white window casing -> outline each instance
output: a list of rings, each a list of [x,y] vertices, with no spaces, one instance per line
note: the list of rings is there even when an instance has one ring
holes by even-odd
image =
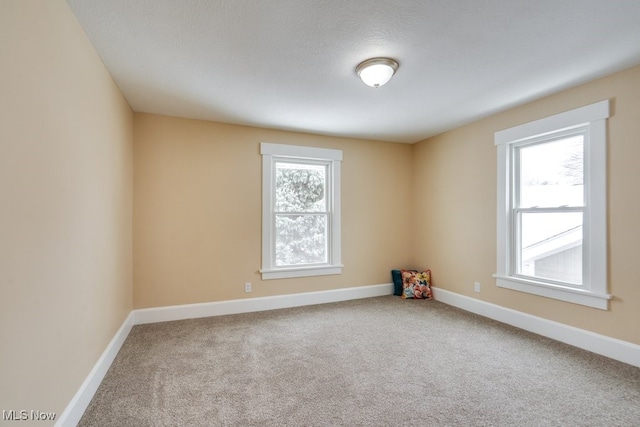
[[[495,133],[495,144],[497,148],[497,268],[495,276],[497,286],[605,310],[608,309],[608,302],[612,297],[607,291],[607,223],[606,170],[607,120],[610,116],[609,100],[605,100],[593,104],[500,131]],[[584,188],[582,268],[583,282],[578,286],[570,286],[550,280],[528,277],[516,274],[515,260],[516,248],[515,207],[514,170],[514,148],[529,142],[580,129],[584,134]]]
[[[260,146],[261,154],[263,159],[262,196],[262,266],[260,270],[263,280],[312,276],[341,274],[342,270],[341,256],[340,183],[341,173],[342,151],[333,149],[277,144],[263,142]],[[296,265],[276,265],[276,215],[275,208],[276,180],[276,163],[293,163],[315,165],[322,165],[326,167],[326,211],[321,214],[327,217],[326,250],[326,262]]]

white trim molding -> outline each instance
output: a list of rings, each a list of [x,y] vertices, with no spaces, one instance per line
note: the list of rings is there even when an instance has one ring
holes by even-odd
[[[283,269],[267,270],[263,269],[259,270],[264,280],[273,279],[303,277],[311,275],[317,276],[324,275],[338,275],[342,273],[343,264],[337,264],[339,265],[322,266],[304,267],[282,268]]]
[[[134,310],[135,325],[142,324],[225,315],[287,308],[336,302],[373,297],[389,295],[393,294],[393,283],[346,288],[324,291],[310,292],[263,297],[231,300],[194,304],[181,305],[140,309]]]
[[[134,325],[134,313],[132,310],[129,314],[88,375],[55,424],[56,427],[76,426],[86,410],[99,386]]]
[[[635,366],[640,368],[640,345],[602,335],[511,309],[434,287],[433,291],[435,300],[524,330],[556,340],[594,353]]]
[[[343,266],[341,260],[341,176],[342,150],[268,143],[262,142],[260,146],[260,152],[262,156],[262,265],[260,271],[263,280],[341,274]],[[276,229],[277,217],[295,214],[306,216],[320,215],[326,218],[327,231],[325,237],[326,258],[323,262],[311,264],[277,265],[277,246],[276,242],[278,233]],[[276,172],[278,163],[298,163],[304,165],[314,165],[325,169],[325,205],[322,210],[311,212],[275,212],[276,202]]]
[[[496,286],[605,310],[609,309],[609,300],[613,297],[607,291],[608,266],[607,261],[607,197],[606,186],[607,120],[610,116],[610,100],[605,100],[500,131],[494,133],[494,140],[497,150],[497,241]],[[520,173],[519,151],[521,147],[546,141],[553,141],[565,137],[578,134],[582,136],[584,147],[584,202],[578,205],[568,206],[527,207],[528,211],[534,210],[537,215],[543,212],[568,212],[572,209],[576,212],[582,212],[582,233],[579,238],[582,245],[581,263],[582,267],[581,282],[557,281],[519,271],[521,214],[523,210],[519,205],[519,185],[517,179]]]
[[[499,131],[495,133],[495,144],[499,145],[517,142],[536,136],[544,135],[567,129],[594,121],[606,119],[610,117],[610,104],[608,99],[598,102],[534,121]]]

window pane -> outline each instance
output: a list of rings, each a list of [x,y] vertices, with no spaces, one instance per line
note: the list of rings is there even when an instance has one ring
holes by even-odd
[[[326,212],[326,177],[327,169],[325,165],[277,162],[276,165],[276,187],[275,212]]]
[[[276,216],[276,266],[297,265],[328,263],[327,250],[327,215],[302,215],[280,214]]]
[[[552,213],[520,213],[520,228],[518,274],[554,280],[578,285],[582,284],[582,253],[583,231],[583,214],[579,212],[556,212]]]
[[[526,145],[517,149],[520,162],[519,177],[520,207],[534,207],[583,206],[584,200],[583,178],[584,174],[583,167],[583,135],[574,135],[569,137],[542,143]]]

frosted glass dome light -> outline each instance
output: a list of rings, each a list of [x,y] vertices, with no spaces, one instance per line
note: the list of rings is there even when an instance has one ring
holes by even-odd
[[[399,66],[397,62],[388,58],[374,58],[363,61],[356,68],[356,72],[363,82],[367,85],[371,87],[377,88],[387,83],[395,73]]]

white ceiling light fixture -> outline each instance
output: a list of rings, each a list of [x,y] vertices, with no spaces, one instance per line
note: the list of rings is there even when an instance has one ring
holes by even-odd
[[[376,88],[386,84],[396,72],[399,66],[398,62],[389,58],[371,58],[360,63],[356,68],[356,72],[363,82],[368,86]]]

